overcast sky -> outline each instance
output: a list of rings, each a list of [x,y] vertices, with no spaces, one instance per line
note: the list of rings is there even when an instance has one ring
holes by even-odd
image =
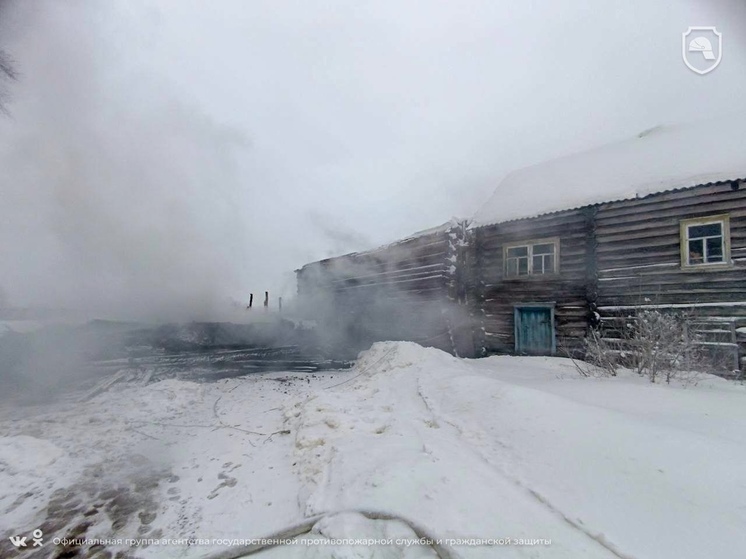
[[[456,217],[471,217],[510,170],[624,138],[661,123],[697,120],[746,109],[746,3],[742,0],[614,0],[298,2],[233,0],[195,1],[4,1],[0,10],[0,46],[13,55],[20,77],[11,87],[10,118],[0,118],[0,296],[9,304],[84,308],[117,313],[205,316],[228,300],[267,290],[275,296],[295,293],[293,270],[314,259],[377,246]],[[680,33],[697,25],[714,25],[723,35],[723,61],[714,72],[701,77],[683,65]]]

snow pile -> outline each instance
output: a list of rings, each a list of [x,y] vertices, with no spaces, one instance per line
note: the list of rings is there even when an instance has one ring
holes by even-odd
[[[414,519],[442,538],[531,538],[552,540],[552,557],[613,557],[591,538],[570,528],[525,489],[496,469],[479,452],[481,431],[460,430],[434,410],[429,392],[447,395],[452,388],[449,379],[469,378],[465,364],[442,352],[405,343],[378,344],[362,359],[364,374],[354,381],[319,395],[304,404],[298,418],[296,441],[299,472],[307,490],[305,515],[343,509],[360,508],[386,511]],[[466,401],[457,401],[463,413],[481,412],[497,404],[498,393],[483,386]],[[492,557],[496,551],[488,546],[468,549],[470,557]],[[372,364],[379,367],[375,371],[365,370]],[[521,548],[511,550],[518,556]]]
[[[736,558],[746,546],[746,484],[738,474],[746,460],[746,386],[714,378],[689,387],[653,385],[634,375],[611,378],[582,378],[565,359],[502,357],[463,361],[440,351],[404,342],[385,342],[362,354],[353,370],[311,375],[281,373],[259,374],[207,384],[170,380],[146,386],[118,386],[83,404],[59,403],[42,410],[0,410],[0,535],[0,556],[11,555],[7,535],[25,533],[44,525],[45,538],[62,537],[81,525],[85,537],[182,539],[179,544],[136,546],[128,550],[135,558],[206,558],[231,549],[224,542],[288,533],[289,527],[304,527],[290,534],[298,544],[261,551],[256,557],[408,559],[437,557],[434,546],[396,543],[372,547],[336,542],[355,538],[413,540],[423,533],[455,542],[446,544],[464,558],[521,557],[550,558]],[[214,539],[218,544],[185,544],[185,540]]]
[[[706,122],[660,126],[646,131],[631,139],[511,172],[499,185],[492,196],[474,216],[474,225],[480,226],[603,202],[639,197],[651,193],[715,182],[746,178],[746,152],[742,148],[742,140],[746,124],[746,113]]]
[[[561,359],[493,358],[469,362],[410,343],[383,343],[363,355],[352,380],[298,403],[289,415],[295,423],[297,470],[306,488],[301,497],[306,515],[355,508],[383,510],[416,520],[441,537],[458,539],[551,540],[551,545],[531,546],[535,557],[734,557],[733,550],[746,547],[746,537],[740,528],[746,521],[746,486],[731,474],[746,458],[746,394],[743,388],[721,381],[689,389],[653,386],[638,377],[614,379],[578,379],[571,363]],[[458,550],[464,557],[524,556],[525,548],[516,544],[497,550],[488,546],[465,547]]]

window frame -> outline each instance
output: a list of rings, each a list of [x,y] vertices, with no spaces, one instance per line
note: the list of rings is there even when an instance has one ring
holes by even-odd
[[[517,280],[529,278],[539,278],[549,276],[555,276],[559,274],[560,266],[560,241],[559,237],[535,239],[503,244],[503,278],[511,280]],[[539,273],[534,273],[533,268],[533,260],[534,258],[533,247],[537,245],[543,245],[550,244],[554,247],[554,255],[553,269],[551,272]],[[527,274],[516,274],[512,275],[508,273],[508,250],[517,248],[527,248]]]
[[[717,215],[707,216],[680,220],[680,244],[681,268],[685,270],[705,270],[727,268],[731,266],[731,258],[730,254],[731,248],[729,214],[721,214]],[[689,251],[689,228],[694,226],[711,225],[720,223],[722,236],[722,250],[723,256],[722,261],[716,262],[691,263]]]

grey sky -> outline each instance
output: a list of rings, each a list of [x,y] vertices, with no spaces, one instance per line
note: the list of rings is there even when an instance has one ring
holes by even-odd
[[[509,170],[630,136],[660,123],[694,120],[746,109],[746,2],[701,0],[398,2],[159,1],[55,2],[6,2],[0,12],[0,44],[15,57],[21,78],[13,89],[12,118],[0,121],[0,196],[0,287],[12,305],[39,304],[163,315],[205,315],[228,299],[268,289],[277,295],[294,293],[293,269],[311,260],[381,244],[459,216],[470,217]],[[713,73],[701,77],[685,67],[681,59],[681,33],[693,25],[715,25],[723,34],[723,61]]]

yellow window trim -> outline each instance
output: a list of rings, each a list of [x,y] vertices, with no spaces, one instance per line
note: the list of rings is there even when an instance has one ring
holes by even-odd
[[[718,215],[708,216],[681,220],[680,223],[680,246],[681,268],[689,270],[708,270],[708,269],[729,267],[731,263],[730,252],[731,247],[730,238],[730,231],[729,214],[722,214]],[[689,263],[688,245],[688,227],[695,225],[705,225],[715,223],[721,223],[722,227],[724,243],[723,262],[692,264]]]

